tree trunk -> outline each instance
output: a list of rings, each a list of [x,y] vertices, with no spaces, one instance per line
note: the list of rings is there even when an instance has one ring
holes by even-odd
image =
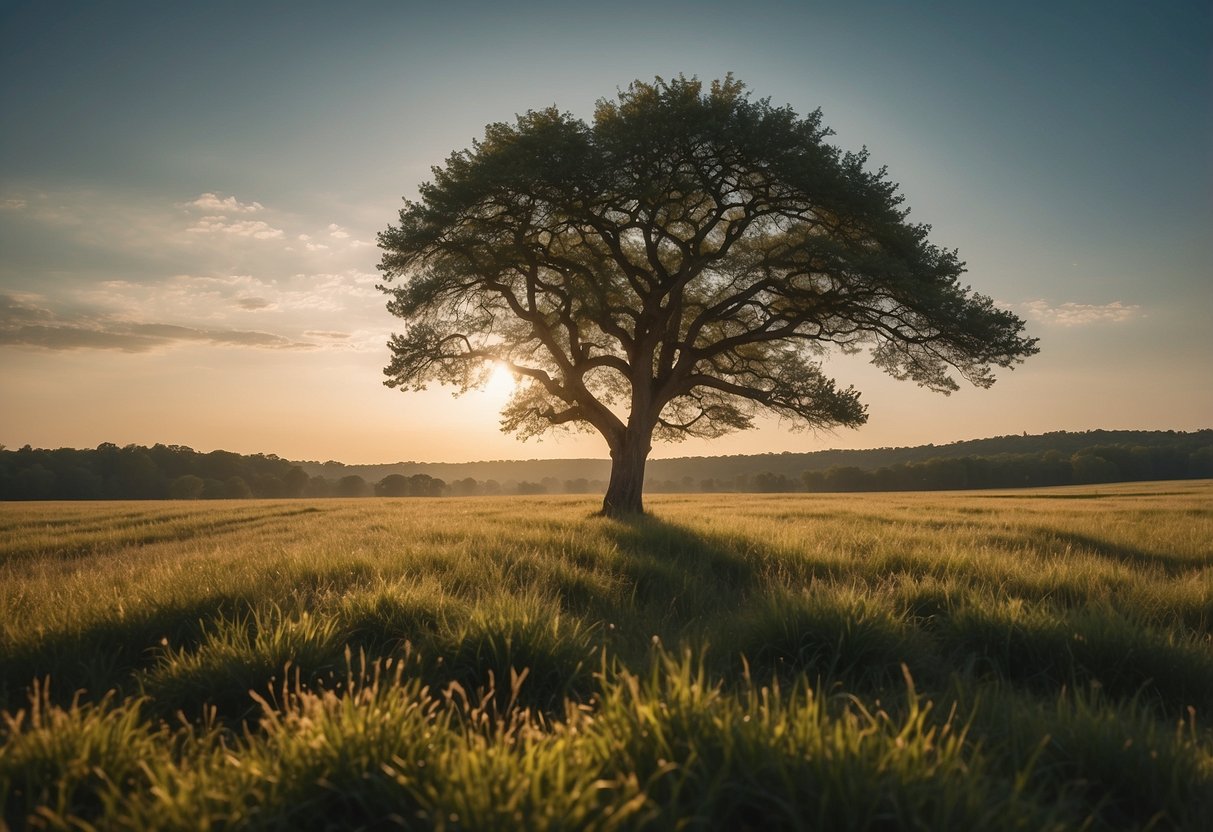
[[[612,465],[610,478],[602,509],[603,516],[618,518],[643,514],[642,494],[647,456],[651,449],[651,431],[641,432],[628,428],[620,445],[611,449]]]

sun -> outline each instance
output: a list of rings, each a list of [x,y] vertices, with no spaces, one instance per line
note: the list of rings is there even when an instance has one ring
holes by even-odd
[[[516,376],[502,363],[495,362],[483,390],[485,394],[498,399],[504,399],[514,392],[517,382]]]

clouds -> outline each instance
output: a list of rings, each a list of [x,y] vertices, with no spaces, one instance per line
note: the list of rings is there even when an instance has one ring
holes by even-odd
[[[330,246],[322,243],[313,242],[311,235],[305,233],[301,233],[296,237],[299,241],[303,242],[307,251],[326,251],[330,249]]]
[[[255,311],[274,307],[274,304],[264,298],[256,297],[245,297],[236,299],[236,306],[247,311]]]
[[[1108,323],[1122,323],[1145,317],[1140,305],[1115,301],[1104,304],[1088,304],[1072,302],[1052,304],[1042,299],[1039,299],[1016,305],[1030,320],[1041,323],[1066,327],[1072,327]]]
[[[71,292],[37,291],[0,291],[0,348],[32,348],[48,350],[106,350],[127,354],[152,352],[185,345],[230,348],[362,352],[379,351],[387,337],[388,322],[381,317],[381,302],[373,274],[353,269],[339,272],[303,273],[268,280],[245,274],[215,276],[178,274],[153,282],[118,279],[99,281]]]
[[[276,312],[278,319],[292,318],[311,322],[311,328],[326,329],[317,318],[341,317],[355,310],[364,310],[377,316],[381,304],[379,291],[374,288],[377,276],[355,270],[331,273],[299,273],[286,277],[267,280],[250,275],[208,276],[176,275],[151,289],[117,281],[102,284],[103,294],[92,295],[94,302],[111,304],[116,302],[168,316],[199,315],[205,312],[213,316],[228,316],[232,307],[251,313]]]
[[[250,195],[209,190],[187,199],[153,199],[144,194],[94,191],[51,191],[29,186],[3,193],[2,229],[9,239],[21,239],[25,245],[22,258],[0,261],[0,293],[6,296],[1,346],[142,352],[178,344],[258,348],[311,348],[347,351],[381,349],[388,325],[369,255],[355,226],[283,211]],[[305,332],[342,333],[342,337],[300,335]]]
[[[258,240],[288,240],[288,234],[269,220],[243,218],[239,215],[261,212],[271,213],[259,201],[243,202],[235,196],[222,197],[209,192],[181,205],[188,210],[200,209],[206,214],[195,219],[186,230],[192,234],[211,234]],[[314,253],[339,252],[371,246],[369,242],[358,238],[347,228],[331,221],[316,235],[304,231],[292,232],[289,237],[304,244],[302,251]],[[288,252],[298,251],[297,246],[287,245],[281,250]],[[316,236],[324,238],[326,242],[317,241]]]
[[[260,211],[265,208],[261,203],[254,201],[250,203],[241,203],[236,197],[232,196],[221,198],[217,194],[208,192],[187,203],[188,206],[196,207],[211,213],[227,214],[232,213],[240,214]]]
[[[86,349],[112,350],[129,353],[145,353],[185,344],[272,349],[310,349],[315,345],[266,332],[225,328],[203,328],[173,324],[141,322],[119,318],[97,310],[66,312],[56,311],[40,303],[41,299],[0,295],[0,346],[24,346],[56,351]]]
[[[209,213],[196,220],[187,230],[189,233],[226,234],[260,240],[282,239],[285,235],[283,230],[272,226],[264,220],[238,219],[229,219],[230,214],[245,214],[259,212],[265,209],[261,203],[256,201],[244,203],[234,196],[221,197],[214,193],[208,192],[185,204],[185,207],[205,210]]]
[[[110,349],[128,353],[144,353],[189,342],[215,345],[285,349],[311,348],[311,344],[295,342],[274,334],[252,331],[222,330],[201,330],[173,325],[120,322],[93,321],[78,323],[57,323],[46,325],[28,325],[10,329],[0,327],[0,345],[36,347],[53,350],[96,349]]]
[[[325,230],[330,243],[316,242],[312,235],[305,233],[298,234],[296,239],[303,242],[307,251],[315,252],[332,250],[334,247],[352,250],[372,245],[370,242],[353,237],[349,230],[335,223],[330,223]]]
[[[275,228],[261,220],[242,220],[230,221],[224,216],[203,216],[186,230],[192,233],[221,233],[261,240],[280,239],[284,237],[283,229]]]
[[[89,190],[55,191],[28,186],[0,194],[0,219],[6,231],[21,241],[22,258],[56,274],[80,275],[109,272],[108,277],[118,277],[118,261],[123,279],[138,279],[141,263],[161,274],[222,270],[246,273],[329,271],[350,267],[369,268],[372,255],[362,249],[371,246],[369,233],[325,218],[305,218],[245,196],[208,191],[186,200],[160,200],[141,194]],[[0,278],[0,288],[20,286],[21,277],[5,275]]]

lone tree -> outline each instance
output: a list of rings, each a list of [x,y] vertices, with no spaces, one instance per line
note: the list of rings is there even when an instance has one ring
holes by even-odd
[[[527,437],[557,426],[597,430],[608,443],[613,466],[602,510],[609,517],[641,513],[645,464],[653,440],[719,436],[748,426],[764,409],[803,427],[859,426],[867,417],[854,388],[841,389],[822,372],[820,358],[834,345],[849,353],[870,346],[872,362],[893,376],[945,393],[959,388],[951,371],[982,388],[993,384],[992,366],[1010,367],[1038,350],[1019,319],[957,282],[964,269],[956,254],[927,242],[928,227],[909,223],[895,184],[867,166],[867,152],[844,153],[823,141],[831,134],[817,111],[805,117],[750,97],[731,75],[705,89],[695,78],[633,83],[613,101],[599,101],[591,125],[553,108],[525,113],[513,124],[493,123],[471,149],[454,153],[379,239],[389,311],[405,321],[404,333],[391,336],[387,386],[418,390],[433,380],[465,390],[482,384],[495,364],[511,369],[520,383],[503,411],[502,427]]]

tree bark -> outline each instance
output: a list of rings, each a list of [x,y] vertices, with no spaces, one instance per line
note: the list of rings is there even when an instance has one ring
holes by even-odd
[[[647,456],[651,449],[651,431],[638,431],[630,427],[625,430],[622,442],[611,450],[612,465],[610,478],[602,509],[603,516],[618,518],[642,515],[644,511],[642,497]]]

